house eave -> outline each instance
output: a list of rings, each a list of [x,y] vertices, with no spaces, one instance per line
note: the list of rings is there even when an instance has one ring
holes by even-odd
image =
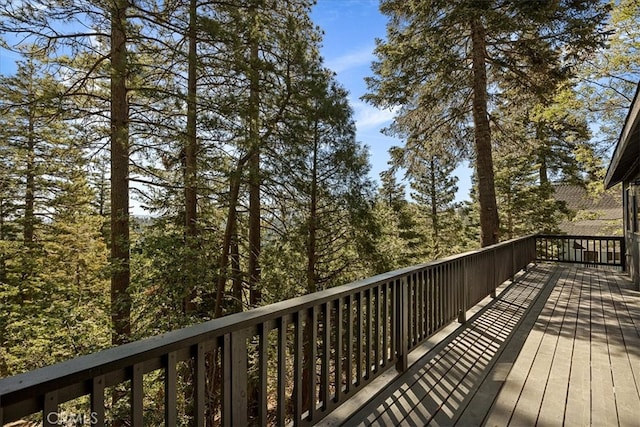
[[[605,188],[609,188],[618,183],[623,181],[639,169],[639,165],[637,160],[640,155],[640,145],[637,141],[640,133],[640,126],[638,126],[640,121],[640,84],[637,89],[626,119],[605,177]]]

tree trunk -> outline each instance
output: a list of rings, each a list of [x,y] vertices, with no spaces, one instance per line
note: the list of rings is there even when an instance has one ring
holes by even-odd
[[[307,236],[307,269],[306,273],[307,287],[307,293],[311,294],[317,291],[317,286],[318,278],[316,273],[317,255],[318,183],[318,160],[319,138],[318,121],[316,118],[314,128],[311,178],[310,205]],[[313,324],[307,320],[304,327],[303,336],[303,354],[302,397],[302,411],[309,410],[310,406],[315,400],[313,393],[315,380],[313,371],[315,364],[311,359],[311,352],[312,346],[317,344],[311,342]]]
[[[237,224],[234,224],[233,228],[231,246],[231,268],[232,290],[233,300],[234,298],[233,308],[234,312],[239,312],[243,311],[243,284],[241,270],[239,245],[237,229]],[[237,212],[233,216],[237,219]]]
[[[26,169],[25,173],[26,177],[25,205],[23,234],[25,245],[29,246],[33,243],[34,239],[35,209],[35,146],[34,123],[35,119],[33,110],[34,106],[33,88],[31,88],[29,95],[28,115],[27,119],[28,123],[27,148],[26,159]]]
[[[185,262],[185,271],[187,275],[184,308],[185,314],[196,310],[194,301],[196,294],[196,288],[195,278],[198,274],[193,270],[197,268],[197,241],[198,237],[197,218],[197,153],[198,149],[196,128],[197,120],[197,41],[196,36],[197,0],[190,0],[189,13],[189,22],[188,71],[187,104],[187,116],[185,150],[184,178],[185,212],[185,235],[187,258]]]
[[[490,129],[487,107],[488,102],[486,64],[486,48],[485,31],[480,18],[474,18],[471,23],[473,67],[473,115],[475,131],[476,170],[478,178],[478,198],[480,211],[481,245],[483,247],[498,243],[499,234],[499,221],[496,201]]]
[[[129,293],[130,274],[129,233],[129,203],[128,170],[129,153],[128,106],[126,82],[127,74],[126,23],[127,0],[117,0],[114,4],[111,13],[111,264],[111,314],[113,326],[112,343],[116,345],[127,342],[131,331],[130,319],[131,301]]]
[[[430,188],[431,210],[431,217],[432,237],[434,241],[434,254],[431,255],[435,258],[439,257],[439,228],[437,206],[437,200],[436,177],[435,168],[436,166],[432,156],[430,162],[430,171],[429,169],[430,177]]]
[[[236,210],[239,194],[241,176],[243,167],[244,159],[241,159],[235,172],[230,176],[229,208],[219,261],[218,262],[218,275],[216,287],[216,295],[214,309],[214,318],[222,317],[222,307],[228,275],[227,271],[229,263],[229,256],[231,249],[233,237],[236,232],[236,220],[237,210]]]
[[[259,47],[256,33],[260,30],[258,17],[255,8],[251,9],[253,27],[251,31],[249,76],[250,82],[249,107],[249,145],[250,149],[249,164],[249,236],[248,275],[250,294],[250,306],[257,306],[261,301],[260,282],[260,271],[259,260],[261,248],[261,188],[259,117],[259,105],[260,101],[259,90]]]
[[[540,165],[539,168],[539,175],[540,187],[544,186],[549,183],[548,177],[547,156],[550,151],[546,145],[547,144],[542,143],[542,138],[544,138],[542,129],[540,127],[540,123],[536,127],[536,139],[540,145],[537,150],[538,161]]]
[[[307,293],[313,293],[317,291],[317,277],[316,270],[317,256],[316,252],[317,248],[317,234],[318,204],[317,159],[319,139],[318,132],[318,121],[316,120],[314,131],[314,141],[311,177],[310,211],[309,212],[307,244]]]

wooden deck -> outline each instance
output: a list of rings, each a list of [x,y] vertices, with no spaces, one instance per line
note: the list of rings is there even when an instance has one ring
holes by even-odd
[[[423,425],[497,426],[598,425],[640,426],[640,295],[620,273],[577,266],[542,264],[534,267],[507,287],[492,301],[425,354],[405,373],[396,377],[378,392],[363,390],[350,406],[363,405],[349,415],[349,401],[344,405],[345,409],[329,416],[322,425],[370,426]],[[363,392],[367,402],[362,404]]]

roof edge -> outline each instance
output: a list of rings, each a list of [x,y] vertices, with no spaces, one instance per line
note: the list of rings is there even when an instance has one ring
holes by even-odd
[[[635,124],[640,117],[640,82],[637,87],[637,88],[623,127],[622,129],[612,157],[608,167],[604,182],[606,190],[614,185],[622,181],[622,179],[613,180],[613,176],[629,144],[629,136]]]

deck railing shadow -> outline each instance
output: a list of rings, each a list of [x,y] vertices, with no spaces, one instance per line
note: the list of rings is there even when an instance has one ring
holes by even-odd
[[[471,401],[478,395],[478,391],[507,346],[511,345],[510,351],[518,352],[525,340],[512,339],[515,332],[523,333],[521,328],[526,316],[536,318],[542,306],[533,304],[539,299],[544,302],[550,290],[540,278],[549,272],[550,266],[536,267],[503,290],[499,295],[420,359],[404,374],[399,377],[346,421],[344,425],[448,425],[458,422]],[[532,326],[531,320],[525,328]]]

